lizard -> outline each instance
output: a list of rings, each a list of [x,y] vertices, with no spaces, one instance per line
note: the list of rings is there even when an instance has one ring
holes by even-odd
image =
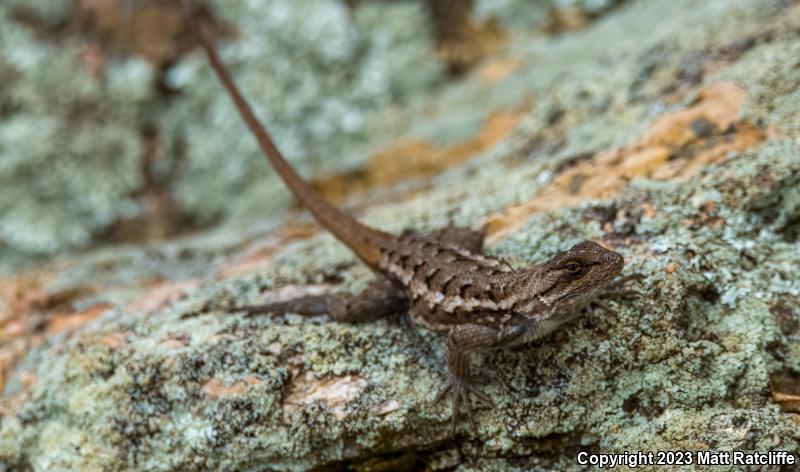
[[[623,256],[592,241],[583,241],[543,262],[519,269],[500,258],[483,254],[483,234],[479,229],[451,226],[426,234],[406,233],[394,235],[363,224],[319,195],[285,159],[239,89],[205,29],[203,21],[209,13],[190,0],[184,0],[184,15],[221,84],[269,162],[296,198],[313,216],[317,222],[351,250],[375,275],[375,279],[360,293],[332,293],[303,297],[261,305],[244,305],[228,310],[249,315],[294,313],[307,316],[326,315],[336,322],[357,323],[406,312],[414,324],[446,335],[448,378],[434,400],[436,404],[450,391],[452,408],[451,419],[454,432],[462,404],[474,427],[475,422],[469,394],[493,406],[493,401],[477,389],[469,368],[469,354],[477,351],[511,347],[541,338],[582,315],[593,303],[611,312],[602,297],[625,295],[631,291],[624,285],[638,275],[620,277],[624,264]]]

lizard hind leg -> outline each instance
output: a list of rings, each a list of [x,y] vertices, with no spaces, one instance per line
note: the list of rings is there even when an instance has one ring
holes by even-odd
[[[405,293],[397,283],[384,277],[378,277],[361,292],[357,294],[341,293],[335,293],[302,297],[268,304],[242,306],[234,308],[231,312],[243,312],[248,316],[263,314],[279,315],[291,313],[307,316],[329,315],[332,320],[340,322],[353,323],[381,318],[407,310],[408,304]]]

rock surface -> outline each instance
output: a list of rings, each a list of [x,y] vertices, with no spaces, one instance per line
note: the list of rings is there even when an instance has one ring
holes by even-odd
[[[108,246],[5,272],[0,323],[0,470],[337,470],[578,470],[576,452],[737,449],[797,451],[800,444],[800,91],[800,5],[780,0],[729,1],[651,0],[619,4],[581,29],[555,35],[509,25],[507,42],[462,79],[432,86],[424,76],[403,92],[403,106],[368,101],[372,138],[338,139],[326,170],[361,168],[316,180],[321,191],[340,198],[367,223],[392,231],[432,229],[452,222],[486,228],[490,252],[521,266],[543,259],[583,238],[599,241],[625,255],[627,272],[642,273],[641,296],[615,305],[616,314],[598,311],[533,345],[474,356],[474,369],[482,374],[498,409],[479,409],[476,430],[464,423],[451,435],[449,406],[431,402],[445,375],[442,337],[412,327],[402,318],[352,326],[296,317],[248,318],[224,313],[231,304],[330,290],[359,290],[371,276],[342,245],[287,209],[289,197],[259,158],[198,55],[187,55],[174,71],[183,94],[172,98],[158,129],[189,136],[190,169],[171,190],[199,214],[226,214],[226,223],[160,242]],[[239,27],[238,42],[225,50],[253,100],[276,103],[257,83],[272,73],[271,62],[250,63],[263,53],[247,35],[269,16],[215,2],[223,17]],[[279,136],[307,171],[314,166],[288,132]],[[341,102],[361,111],[361,91],[354,87]],[[279,130],[298,115],[276,111]],[[223,209],[236,182],[246,189]],[[107,97],[137,107],[137,99],[113,94]],[[104,130],[87,147],[106,145]],[[269,224],[252,224],[262,211]]]

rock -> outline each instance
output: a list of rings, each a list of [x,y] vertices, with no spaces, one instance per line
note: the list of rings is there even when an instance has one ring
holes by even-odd
[[[376,138],[382,160],[402,133],[404,142],[432,142],[441,150],[478,139],[488,117],[500,110],[530,108],[513,131],[493,146],[480,145],[472,158],[437,167],[435,176],[409,171],[414,179],[385,186],[367,182],[347,201],[367,223],[392,231],[433,229],[452,222],[486,227],[490,252],[520,266],[541,260],[581,239],[595,239],[625,255],[627,273],[641,273],[640,296],[613,304],[616,314],[597,311],[538,342],[513,350],[476,354],[472,359],[498,409],[479,408],[475,430],[465,421],[451,435],[449,405],[432,403],[446,372],[442,337],[411,326],[401,317],[353,326],[291,316],[246,318],[225,312],[233,304],[335,290],[357,290],[369,281],[370,272],[327,233],[309,231],[305,220],[284,219],[280,208],[268,216],[283,223],[256,229],[227,224],[167,242],[96,249],[8,275],[0,282],[4,294],[0,327],[1,411],[0,468],[12,470],[294,470],[351,468],[359,470],[577,470],[576,454],[670,450],[798,450],[800,379],[800,128],[799,7],[785,2],[673,1],[626,2],[582,30],[554,37],[513,30],[499,60],[515,66],[487,83],[479,70],[433,95],[420,94],[409,99],[401,127]],[[243,132],[218,137],[234,149]],[[693,63],[691,80],[680,80],[689,57]],[[198,124],[210,137],[220,131]],[[399,120],[389,112],[374,119]]]

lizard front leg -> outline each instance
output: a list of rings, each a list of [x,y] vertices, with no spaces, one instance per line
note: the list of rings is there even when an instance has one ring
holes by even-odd
[[[629,286],[630,282],[644,279],[644,274],[634,273],[628,275],[619,277],[596,295],[596,296],[589,304],[590,307],[598,307],[608,313],[615,315],[616,311],[606,303],[611,300],[636,296],[642,296],[640,292]]]
[[[236,312],[244,312],[249,316],[260,314],[271,314],[276,315],[292,313],[308,316],[323,315],[329,315],[332,320],[342,322],[353,323],[381,318],[394,314],[406,311],[408,307],[407,297],[401,287],[395,282],[384,277],[379,277],[358,294],[338,293],[301,297],[285,301],[259,305],[242,306],[230,310]]]
[[[474,388],[475,379],[471,377],[469,371],[468,354],[473,351],[494,347],[498,341],[498,330],[493,328],[479,325],[462,325],[454,328],[450,331],[448,338],[448,380],[444,386],[437,395],[434,402],[440,401],[449,390],[452,397],[452,430],[455,432],[460,406],[464,405],[469,419],[473,426],[476,426],[468,393],[473,393],[477,398],[494,407],[494,401]]]

